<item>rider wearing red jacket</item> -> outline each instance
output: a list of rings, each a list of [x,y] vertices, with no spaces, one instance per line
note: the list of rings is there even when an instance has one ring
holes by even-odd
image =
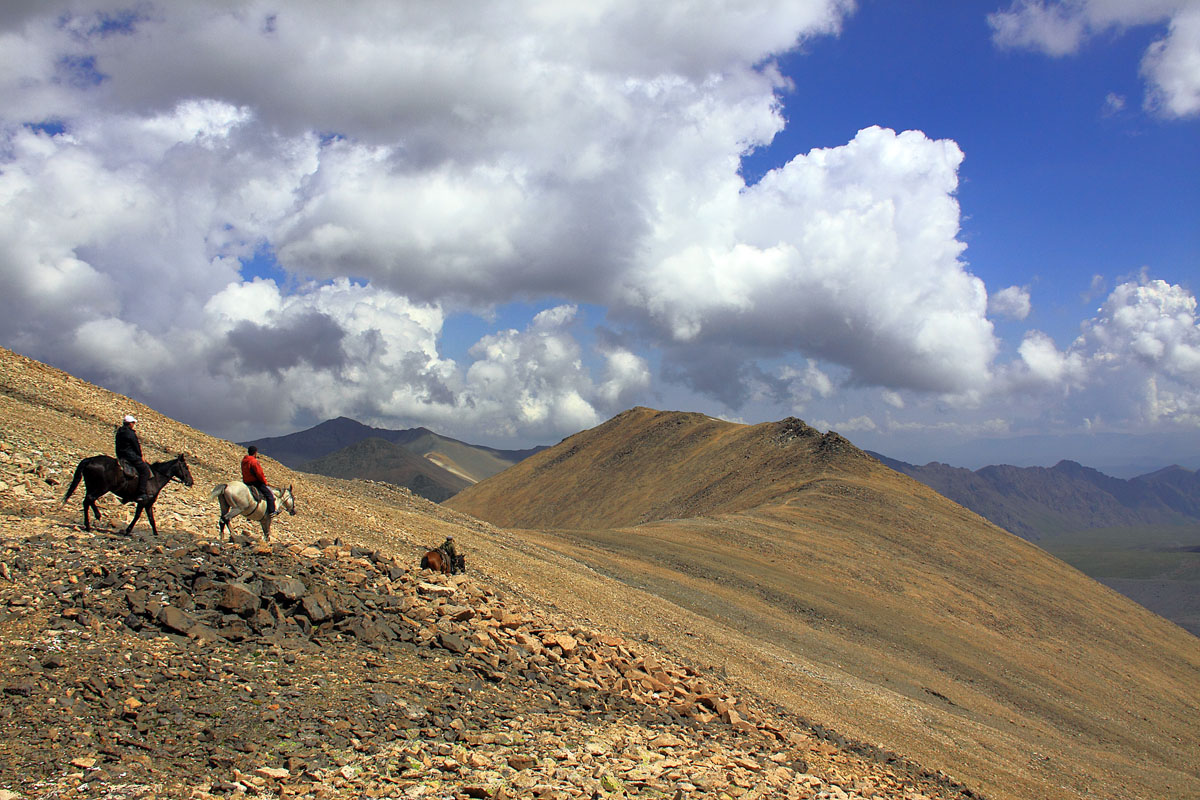
[[[256,446],[250,445],[246,456],[244,456],[241,463],[242,479],[246,485],[258,487],[267,505],[267,516],[276,514],[275,499],[271,490],[267,483],[264,471],[256,456],[257,452]]]

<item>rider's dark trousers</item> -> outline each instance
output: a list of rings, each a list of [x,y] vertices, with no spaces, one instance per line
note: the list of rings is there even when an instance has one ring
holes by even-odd
[[[267,515],[275,513],[275,499],[272,490],[264,482],[258,481],[247,482],[247,486],[253,486],[259,489],[267,505]]]
[[[144,496],[147,492],[147,484],[151,474],[151,468],[143,459],[131,462],[136,469],[139,477],[138,494]]]

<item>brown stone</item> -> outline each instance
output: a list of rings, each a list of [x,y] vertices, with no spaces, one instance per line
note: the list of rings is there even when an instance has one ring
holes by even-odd
[[[537,762],[536,758],[528,755],[513,755],[508,757],[507,762],[509,766],[518,771],[529,769],[534,766]]]
[[[158,623],[167,629],[178,633],[185,634],[196,624],[196,620],[189,614],[174,606],[166,605],[159,610],[156,616]]]
[[[254,613],[260,606],[260,597],[244,584],[236,582],[230,582],[225,586],[218,604],[221,609],[245,617]]]

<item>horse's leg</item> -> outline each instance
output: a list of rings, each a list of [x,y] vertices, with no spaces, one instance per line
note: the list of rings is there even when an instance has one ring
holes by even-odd
[[[239,508],[230,507],[227,512],[222,515],[221,523],[232,538],[232,520],[240,516],[242,512]]]
[[[140,517],[143,511],[143,506],[139,503],[136,507],[135,515],[124,532],[127,535],[131,535],[132,530],[137,521]]]
[[[226,516],[230,509],[229,505],[225,498],[223,491],[218,498],[220,511],[218,525],[218,542],[222,541],[225,530],[228,524],[228,521]]]
[[[263,531],[264,541],[270,541],[271,516],[264,516],[260,523]]]
[[[90,532],[89,506],[94,507],[95,501],[90,495],[85,494],[83,505],[84,525],[85,531]],[[99,514],[97,511],[97,518],[99,519]]]
[[[146,514],[153,534],[156,538],[158,536],[156,526],[153,510],[153,504],[151,504],[146,506]]]

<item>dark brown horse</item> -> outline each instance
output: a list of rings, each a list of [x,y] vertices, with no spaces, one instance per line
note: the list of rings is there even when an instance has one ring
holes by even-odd
[[[453,564],[444,551],[439,548],[435,548],[427,551],[423,556],[420,563],[421,568],[444,574],[451,574],[465,572],[465,557],[461,554],[457,556]]]
[[[64,506],[82,479],[85,485],[83,508],[85,530],[90,531],[89,507],[99,520],[101,515],[95,501],[110,491],[124,503],[133,502],[138,495],[138,477],[126,475],[116,458],[104,454],[83,459],[78,465],[62,502]],[[144,510],[153,533],[158,535],[152,508],[161,489],[172,479],[176,479],[190,487],[194,483],[183,453],[176,458],[151,464],[151,475],[146,484],[147,501],[138,503],[135,514],[124,533],[128,535]]]

